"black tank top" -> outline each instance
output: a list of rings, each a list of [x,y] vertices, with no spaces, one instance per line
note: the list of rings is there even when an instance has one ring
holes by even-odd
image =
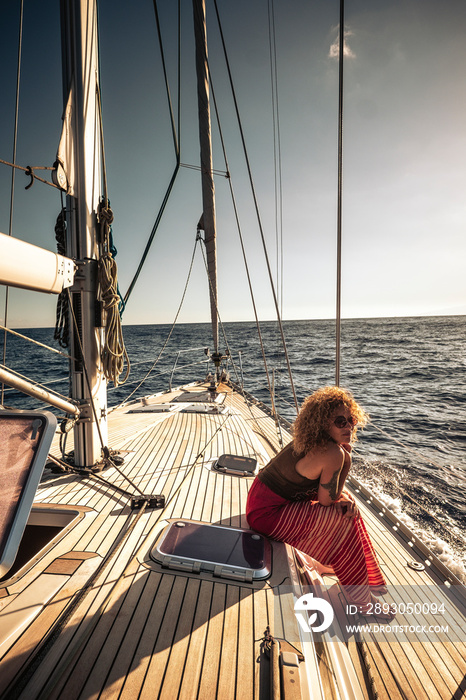
[[[305,455],[301,454],[296,456],[293,452],[293,443],[291,442],[280,452],[258,473],[257,478],[275,493],[280,496],[292,501],[301,500],[312,500],[316,498],[320,480],[320,478],[311,480],[299,474],[295,468],[298,461]]]

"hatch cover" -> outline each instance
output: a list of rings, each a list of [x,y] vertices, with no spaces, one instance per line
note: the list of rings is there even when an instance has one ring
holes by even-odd
[[[257,468],[257,460],[253,458],[229,454],[222,454],[215,462],[212,467],[212,470],[225,474],[229,474],[242,477],[245,476],[254,476]]]
[[[192,573],[209,572],[218,577],[248,582],[270,577],[271,571],[271,546],[267,538],[251,530],[221,526],[187,520],[177,520],[164,529],[150,553],[150,557],[165,568]]]
[[[171,402],[175,403],[223,403],[225,399],[226,394],[207,391],[200,392],[186,391],[181,394],[171,399]]]
[[[2,475],[2,486],[0,494],[0,577],[4,576],[14,563],[36,492],[55,431],[57,421],[53,414],[46,412],[0,410],[0,471]]]

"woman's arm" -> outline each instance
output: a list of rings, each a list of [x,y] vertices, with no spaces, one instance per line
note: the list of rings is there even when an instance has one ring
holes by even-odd
[[[339,496],[342,493],[346,480],[348,474],[351,466],[351,445],[346,443],[339,446],[343,450],[344,456],[344,461],[343,466],[341,470],[339,481],[339,487],[340,491]]]
[[[323,461],[323,467],[318,492],[318,499],[321,504],[325,506],[331,505],[340,498],[351,464],[350,445],[341,446],[333,445],[326,450]]]

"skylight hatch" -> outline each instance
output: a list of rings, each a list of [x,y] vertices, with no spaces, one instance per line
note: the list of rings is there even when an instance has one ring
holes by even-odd
[[[193,573],[209,572],[218,577],[248,582],[268,578],[271,573],[271,546],[267,538],[251,530],[227,527],[187,520],[179,520],[172,523],[164,530],[150,553],[151,558],[166,568]]]

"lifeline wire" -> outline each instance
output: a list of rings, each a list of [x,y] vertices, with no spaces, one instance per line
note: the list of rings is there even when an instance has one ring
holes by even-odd
[[[0,324],[0,329],[11,334],[23,339],[31,343],[39,346],[52,352],[60,355],[70,360],[74,359],[68,354],[40,342],[11,329],[7,328],[7,327]]]

